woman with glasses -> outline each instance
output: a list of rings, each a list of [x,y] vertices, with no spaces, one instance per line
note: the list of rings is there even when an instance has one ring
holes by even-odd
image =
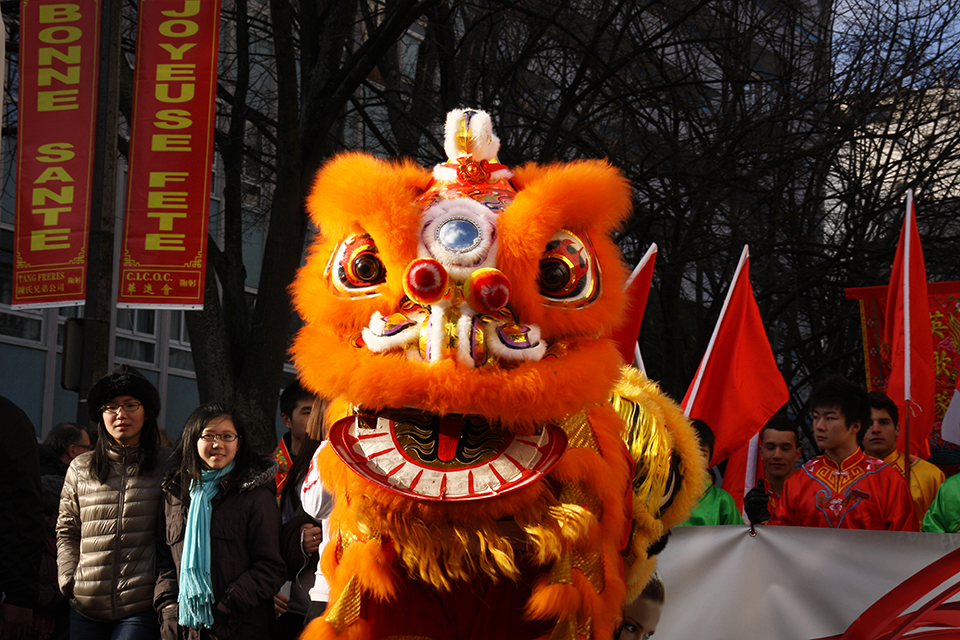
[[[165,536],[160,541],[155,605],[160,614],[163,640],[190,639],[262,639],[271,637],[271,625],[274,618],[274,597],[285,580],[286,569],[280,553],[280,514],[276,504],[275,474],[278,467],[272,457],[257,455],[246,442],[242,420],[225,405],[214,403],[199,406],[189,417],[175,451],[175,465],[164,481],[163,515]]]
[[[62,490],[57,525],[57,558],[60,590],[71,600],[70,635],[72,640],[148,640],[159,637],[159,624],[152,606],[156,572],[156,533],[161,494],[161,483],[169,462],[170,450],[161,447],[157,417],[160,411],[160,398],[156,389],[136,368],[121,366],[96,382],[86,397],[91,421],[96,422],[99,436],[92,451],[80,454],[70,463]]]

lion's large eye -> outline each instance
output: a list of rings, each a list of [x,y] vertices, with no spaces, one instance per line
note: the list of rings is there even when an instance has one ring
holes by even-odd
[[[362,252],[351,259],[342,272],[351,286],[368,286],[382,282],[384,274],[384,266],[375,252]]]
[[[542,292],[555,297],[567,294],[577,283],[576,274],[568,261],[552,257],[541,259],[538,282]]]
[[[338,290],[353,295],[375,295],[374,288],[386,281],[386,269],[381,260],[375,243],[368,234],[349,237],[343,241],[334,254],[328,269],[331,282]]]
[[[541,292],[552,306],[569,306],[582,307],[592,302],[599,294],[599,269],[593,249],[586,235],[581,237],[564,230],[556,233],[547,245],[540,261],[538,283]]]

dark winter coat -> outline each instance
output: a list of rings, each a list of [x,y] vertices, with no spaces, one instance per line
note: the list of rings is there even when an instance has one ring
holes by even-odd
[[[93,619],[109,621],[117,620],[150,610],[156,578],[156,538],[162,479],[169,465],[170,449],[161,447],[155,469],[149,473],[140,473],[137,461],[139,448],[135,445],[117,446],[108,449],[110,471],[106,483],[100,483],[91,468],[94,453],[86,452],[74,459],[68,470],[61,496],[57,528],[59,587],[80,613]]]
[[[181,498],[186,492],[174,485],[165,488],[158,560],[159,577],[156,586],[154,603],[161,616],[163,640],[175,640],[179,637],[191,640],[221,639],[240,640],[261,640],[270,637],[270,626],[274,616],[273,598],[285,580],[286,568],[280,553],[280,516],[275,497],[276,465],[272,458],[261,456],[240,478],[233,472],[221,480],[221,489],[212,501],[211,532],[211,579],[214,598],[214,624],[212,628],[200,630],[185,628],[177,630],[178,608],[178,579],[183,551],[184,532],[188,510]],[[223,604],[232,614],[218,611],[217,604]]]
[[[39,587],[38,570],[44,546],[44,523],[42,510],[39,468],[35,430],[27,415],[11,401],[0,396],[0,472],[0,595],[6,603],[26,608],[36,605]]]
[[[69,465],[63,462],[58,454],[51,448],[45,445],[40,445],[38,450],[40,463],[40,475],[56,475],[61,477],[65,477]]]

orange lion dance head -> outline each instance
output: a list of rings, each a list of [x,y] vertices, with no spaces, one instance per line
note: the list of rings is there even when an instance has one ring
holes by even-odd
[[[411,163],[392,163],[359,153],[338,156],[319,172],[307,205],[320,232],[292,288],[296,306],[305,323],[292,348],[304,384],[333,400],[329,443],[317,457],[323,484],[336,496],[322,568],[332,587],[327,614],[307,629],[308,638],[610,638],[626,595],[625,573],[634,583],[644,581],[654,567],[645,550],[687,513],[701,486],[702,463],[686,422],[656,387],[641,378],[615,393],[622,366],[609,334],[623,318],[625,267],[611,235],[630,213],[631,192],[621,173],[603,161],[584,161],[510,169],[496,161],[499,143],[487,113],[459,109],[446,122],[447,161],[430,172]],[[631,432],[644,442],[659,442],[657,463],[643,457],[653,449],[623,444]],[[632,418],[622,409],[625,396],[642,408]]]

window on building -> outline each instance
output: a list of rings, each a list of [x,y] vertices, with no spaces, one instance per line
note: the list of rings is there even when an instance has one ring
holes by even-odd
[[[156,314],[155,310],[137,309],[119,309],[117,313],[116,338],[116,358],[131,360],[143,363],[156,364],[156,346],[157,342],[156,327]]]
[[[33,342],[41,342],[43,334],[43,316],[41,310],[16,310],[11,307],[13,287],[13,256],[14,236],[13,229],[4,224],[0,229],[0,336],[7,336]]]
[[[169,352],[169,366],[172,368],[191,372],[195,371],[187,328],[185,320],[185,311],[171,311],[171,318]]]
[[[58,323],[57,334],[57,346],[62,347],[63,345],[64,326],[68,318],[83,318],[84,305],[68,307],[62,307],[58,309],[58,315],[57,319]]]

